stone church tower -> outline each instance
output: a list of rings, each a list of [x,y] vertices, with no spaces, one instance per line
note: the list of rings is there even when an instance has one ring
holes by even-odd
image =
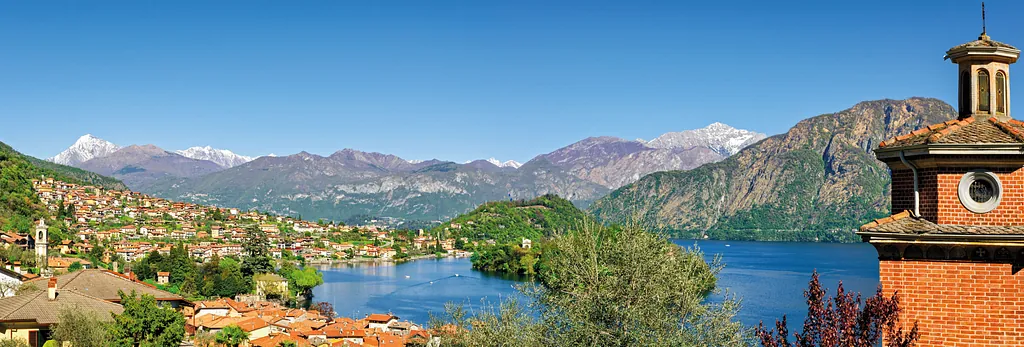
[[[909,326],[918,321],[921,334],[920,346],[1024,346],[1024,273],[1019,272],[1024,266],[1024,122],[1011,118],[1009,79],[1009,66],[1017,61],[1020,51],[1012,46],[994,41],[983,32],[978,39],[952,48],[946,52],[946,58],[957,65],[959,117],[942,123],[934,124],[882,142],[875,151],[876,157],[890,167],[892,180],[891,201],[894,215],[865,224],[858,233],[876,248],[880,262],[880,281],[886,296],[898,291],[903,309],[902,323]]]

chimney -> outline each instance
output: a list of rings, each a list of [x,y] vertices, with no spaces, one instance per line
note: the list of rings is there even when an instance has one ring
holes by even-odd
[[[56,292],[57,282],[57,278],[53,278],[51,277],[48,282],[48,298],[51,302],[52,301],[56,299],[57,290]]]

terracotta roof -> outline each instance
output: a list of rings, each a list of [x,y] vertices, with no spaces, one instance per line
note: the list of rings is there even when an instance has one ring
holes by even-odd
[[[373,322],[386,322],[392,319],[397,319],[398,317],[391,314],[371,314],[366,317],[366,320]]]
[[[1024,235],[1024,226],[988,225],[967,225],[937,224],[922,218],[912,216],[908,210],[895,215],[873,221],[861,227],[859,232],[867,232],[901,234],[928,235]]]
[[[86,269],[68,274],[52,277],[58,280],[57,286],[58,290],[73,290],[111,302],[120,302],[119,290],[130,294],[134,289],[136,293],[154,296],[156,300],[165,301],[186,301],[179,295],[157,289],[144,283],[130,280],[118,274],[99,269]],[[25,283],[33,285],[42,291],[46,290],[47,281],[39,280],[33,280]]]
[[[124,311],[121,305],[113,303],[72,290],[58,290],[56,300],[49,300],[46,289],[0,299],[0,322],[31,321],[45,325],[57,323],[60,309],[65,306],[74,307],[75,309],[95,313],[96,318],[105,321],[112,320],[110,313],[120,314]]]
[[[971,41],[960,45],[954,46],[948,50],[951,51],[966,48],[989,47],[1001,47],[1003,48],[1018,49],[1008,44],[992,40],[988,36],[983,34],[978,40]]]
[[[261,347],[277,347],[281,343],[285,341],[294,341],[300,347],[310,346],[310,343],[305,339],[299,336],[295,336],[286,334],[274,334],[249,341],[250,346]]]
[[[886,148],[933,144],[1008,144],[1024,144],[1024,122],[1013,119],[1005,121],[1000,121],[994,117],[983,120],[970,117],[961,120],[952,120],[927,126],[906,134],[880,142],[879,148]]]

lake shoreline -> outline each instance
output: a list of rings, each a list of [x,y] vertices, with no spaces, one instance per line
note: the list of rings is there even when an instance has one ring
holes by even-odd
[[[458,257],[451,255],[440,257],[438,257],[434,254],[425,254],[427,255],[410,256],[409,258],[398,260],[393,259],[371,258],[366,258],[362,257],[350,259],[334,260],[323,262],[311,262],[307,264],[313,266],[336,267],[343,265],[399,265],[420,260],[433,259],[454,259],[469,258],[467,257]]]

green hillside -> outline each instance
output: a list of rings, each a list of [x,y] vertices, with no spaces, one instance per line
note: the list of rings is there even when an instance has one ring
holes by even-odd
[[[32,221],[48,214],[47,210],[39,200],[32,187],[32,178],[47,176],[71,183],[84,184],[102,183],[106,186],[123,186],[119,181],[56,164],[48,163],[38,166],[33,164],[41,161],[21,154],[6,144],[0,142],[0,230],[17,230],[23,232],[27,232],[31,226]]]
[[[573,226],[588,217],[570,202],[555,195],[545,195],[529,200],[487,202],[475,209],[433,229],[432,234],[458,238],[465,237],[471,240],[494,240],[500,244],[520,242],[523,237],[536,241]]]
[[[128,190],[128,187],[121,181],[117,179],[77,168],[54,163],[29,156],[23,155],[31,164],[39,168],[49,170],[66,178],[89,185],[98,186],[108,189],[121,190]]]

